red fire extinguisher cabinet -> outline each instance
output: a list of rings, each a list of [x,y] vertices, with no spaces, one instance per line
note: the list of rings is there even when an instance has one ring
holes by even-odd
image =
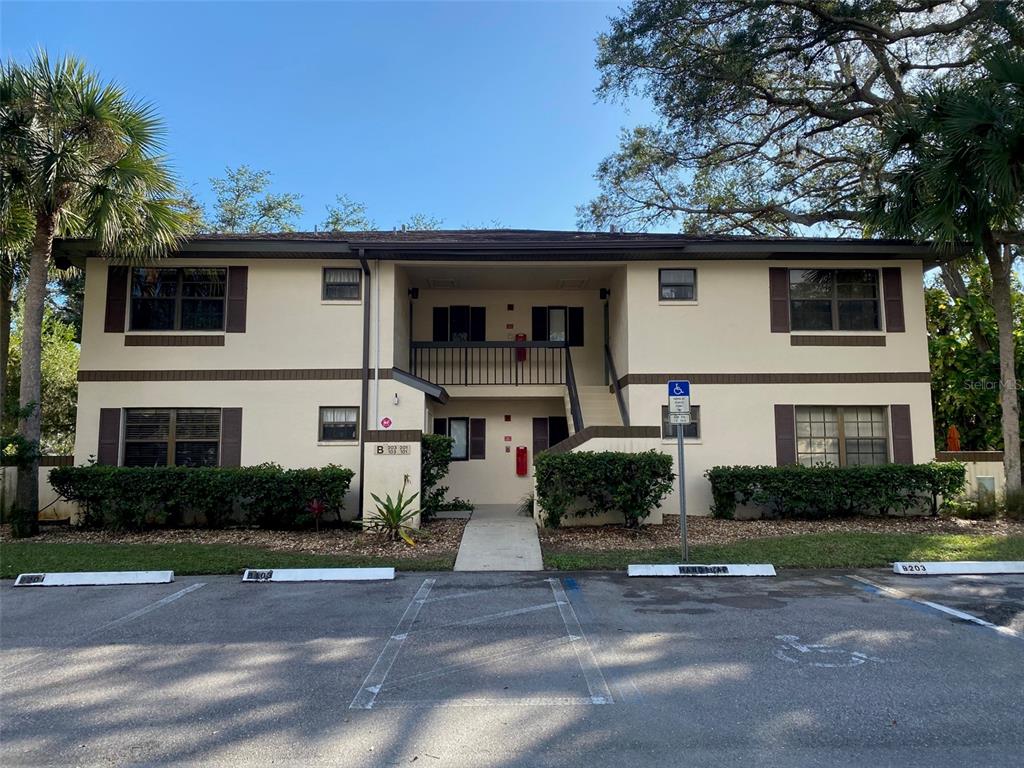
[[[516,449],[516,474],[519,476],[526,476],[528,473],[528,455],[526,446],[518,446]]]

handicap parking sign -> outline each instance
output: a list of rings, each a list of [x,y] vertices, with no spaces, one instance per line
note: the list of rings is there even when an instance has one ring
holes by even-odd
[[[687,380],[670,380],[668,383],[668,397],[690,397],[690,382]]]

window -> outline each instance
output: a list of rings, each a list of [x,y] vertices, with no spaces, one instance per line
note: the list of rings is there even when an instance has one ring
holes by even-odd
[[[798,463],[807,466],[826,463],[838,466],[871,465],[883,464],[889,462],[886,411],[885,407],[834,407],[800,406],[795,409]]]
[[[865,269],[795,269],[790,271],[790,298],[792,330],[801,331],[869,331],[881,329],[879,279],[877,270]]]
[[[355,268],[324,268],[323,275],[322,299],[326,301],[335,300],[358,300],[360,296],[360,270]]]
[[[452,417],[434,419],[434,433],[448,436],[453,439],[452,456],[453,461],[480,460],[486,459],[486,433],[485,428],[486,420],[482,418]]]
[[[532,310],[532,340],[567,343],[571,346],[584,346],[584,316],[582,307],[562,307],[558,306],[542,307],[534,306]]]
[[[221,409],[126,409],[125,414],[124,453],[123,466],[218,466],[221,419]]]
[[[137,268],[132,271],[130,329],[148,331],[171,330],[224,330],[224,325],[227,270],[222,268]]]
[[[700,439],[700,406],[691,405],[690,410],[690,424],[682,426],[684,439]],[[677,436],[676,431],[679,425],[671,424],[669,420],[669,413],[667,405],[662,405],[662,438],[675,440]]]
[[[659,299],[665,301],[696,301],[696,269],[659,269]]]
[[[465,342],[486,341],[486,307],[472,307],[465,305],[458,305],[447,307],[433,307],[433,341]]]
[[[319,441],[323,442],[340,441],[350,441],[358,439],[358,408],[350,407],[321,407],[319,411]]]
[[[566,416],[555,416],[553,417],[534,417],[533,422],[533,449],[534,456],[569,437],[568,420]]]

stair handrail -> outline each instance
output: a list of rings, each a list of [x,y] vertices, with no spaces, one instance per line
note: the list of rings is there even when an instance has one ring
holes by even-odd
[[[606,362],[610,376],[613,390],[617,403],[621,419],[624,427],[630,427],[630,422],[628,408],[625,401],[617,372],[615,366],[611,350],[609,344],[604,344]]]
[[[566,376],[566,384],[568,391],[570,402],[570,409],[573,422],[574,432],[580,432],[584,427],[582,411],[572,362],[570,348],[567,342],[564,347],[565,354]]]

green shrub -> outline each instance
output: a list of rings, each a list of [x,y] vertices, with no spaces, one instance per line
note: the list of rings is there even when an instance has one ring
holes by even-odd
[[[938,497],[953,498],[962,491],[965,481],[965,466],[957,462],[910,465],[895,465],[837,467],[828,465],[806,466],[717,466],[704,473],[711,483],[713,502],[711,512],[715,517],[732,518],[737,505],[746,504],[767,508],[773,515],[786,518],[818,519],[863,514],[889,514],[914,510],[926,505],[934,515],[938,513]]]
[[[440,482],[447,476],[452,459],[452,447],[455,441],[451,438],[443,435],[424,434],[422,438],[421,481],[421,519],[426,522],[438,512],[446,509],[445,497],[449,489],[446,485],[441,487]]]
[[[621,513],[628,527],[637,527],[672,489],[674,475],[672,457],[652,450],[641,453],[610,452],[540,453],[534,460],[538,502],[544,511],[546,524],[556,528],[572,506],[583,504],[573,512],[576,516],[596,515],[606,512]]]
[[[50,473],[51,486],[62,496],[79,504],[83,511],[83,524],[90,527],[137,530],[162,525],[220,528],[237,519],[266,528],[285,529],[307,526],[314,520],[309,507],[314,500],[319,502],[340,521],[344,497],[354,476],[351,470],[335,466],[319,468],[286,470],[274,464],[240,468],[120,467],[97,465],[54,468]]]
[[[1024,489],[1019,489],[1012,491],[1007,491],[1004,497],[1004,512],[1007,517],[1018,520],[1024,520]]]

